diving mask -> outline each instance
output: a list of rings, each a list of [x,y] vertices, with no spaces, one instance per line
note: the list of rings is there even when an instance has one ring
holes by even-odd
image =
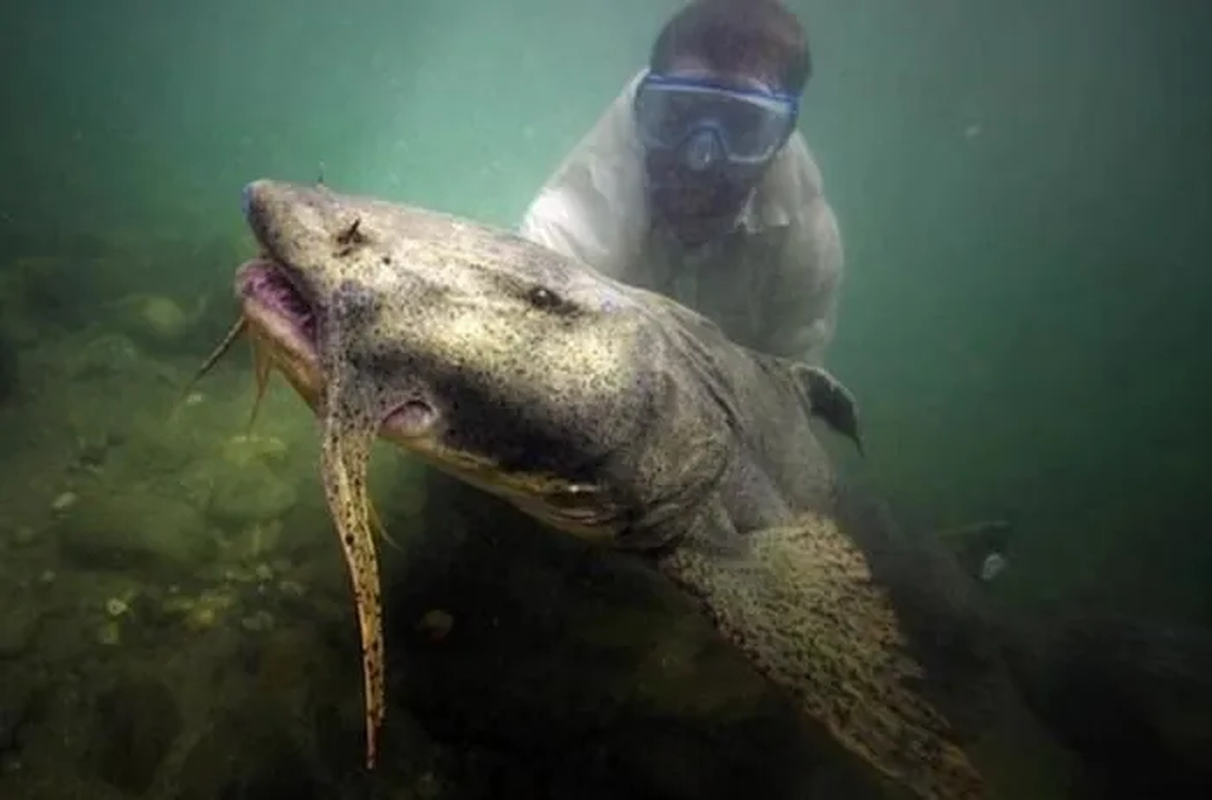
[[[640,142],[649,150],[682,151],[683,161],[693,170],[702,170],[722,160],[741,165],[760,165],[770,160],[794,130],[798,118],[799,98],[793,95],[754,89],[729,88],[712,84],[701,79],[665,76],[649,72],[641,79],[635,93],[634,112]]]

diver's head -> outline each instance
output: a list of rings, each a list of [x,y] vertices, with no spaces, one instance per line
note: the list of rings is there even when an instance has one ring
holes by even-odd
[[[637,131],[644,151],[647,188],[655,217],[686,240],[703,239],[733,223],[774,157],[794,132],[799,110],[799,100],[810,74],[810,58],[805,33],[794,15],[775,0],[693,0],[667,22],[653,46],[648,71],[637,86],[634,108]]]

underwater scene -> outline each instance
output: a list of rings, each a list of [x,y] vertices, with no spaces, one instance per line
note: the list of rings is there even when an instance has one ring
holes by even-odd
[[[58,1],[5,10],[0,34],[0,414],[0,800],[730,800],[1109,800],[1212,797],[1212,386],[1206,326],[1212,318],[1212,9],[1196,0],[915,0],[745,0],[233,2]]]

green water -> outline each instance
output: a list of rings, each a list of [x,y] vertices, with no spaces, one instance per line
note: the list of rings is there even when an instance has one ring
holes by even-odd
[[[21,632],[20,609],[44,596],[51,609],[7,656],[0,634],[0,666],[37,689],[0,701],[0,796],[61,797],[66,790],[42,779],[60,771],[90,775],[106,760],[78,742],[119,737],[101,700],[98,722],[84,722],[69,697],[107,692],[93,677],[104,674],[155,719],[162,691],[130,687],[125,663],[89,638],[107,629],[104,599],[129,595],[161,610],[171,605],[169,584],[197,599],[223,580],[238,623],[265,611],[284,621],[267,650],[165,621],[168,639],[125,637],[144,673],[186,695],[180,730],[206,731],[207,710],[264,685],[308,683],[296,673],[319,645],[290,594],[298,584],[328,603],[332,669],[259,719],[320,707],[320,722],[299,746],[359,758],[358,666],[342,566],[320,505],[310,419],[284,392],[270,400],[266,450],[233,457],[224,443],[241,431],[248,405],[245,361],[226,366],[182,434],[148,432],[226,325],[229,275],[250,246],[240,217],[239,188],[254,177],[312,180],[512,226],[546,176],[644,60],[653,36],[677,2],[625,0],[610,3],[356,0],[345,4],[279,1],[207,3],[61,0],[5,10],[0,25],[0,270],[6,327],[0,330],[4,582],[0,611]],[[1207,90],[1212,17],[1196,0],[920,0],[912,2],[793,2],[808,28],[815,64],[802,122],[841,224],[847,260],[839,329],[828,363],[861,400],[870,473],[912,521],[926,528],[1007,516],[1017,530],[1007,597],[1082,602],[1099,609],[1212,625],[1212,539],[1208,539],[1212,389],[1205,327],[1212,311],[1212,93]],[[632,597],[616,580],[574,573],[542,543],[518,534],[525,573],[498,570],[501,544],[455,559],[446,589],[434,575],[402,591],[400,618],[448,605],[481,636],[450,662],[420,654],[417,681],[400,689],[423,709],[398,796],[330,771],[306,784],[405,797],[614,797],[618,758],[640,773],[646,756],[702,764],[720,756],[714,730],[685,736],[684,706],[738,680],[750,705],[765,697],[725,652],[702,658],[711,676],[676,695],[639,644],[663,639],[660,626],[609,620]],[[241,569],[276,571],[272,604],[256,578],[167,574],[160,546],[151,565],[94,568],[71,542],[88,536],[70,508],[47,510],[68,491],[107,530],[124,526],[157,479],[210,485],[226,472],[232,484],[224,550]],[[265,747],[255,725],[226,721],[218,734],[179,734],[147,797],[297,796],[299,787],[249,779],[225,795],[202,779],[235,740],[246,753]],[[169,294],[187,317],[202,294],[213,295],[179,337],[164,334],[122,298]],[[471,688],[488,679],[471,665],[482,655],[537,704],[519,752],[509,739],[527,704]],[[604,751],[591,789],[533,766],[559,756],[562,736],[587,764]],[[253,681],[232,687],[164,661],[193,647]],[[683,766],[665,796],[708,796],[712,775]],[[495,632],[471,588],[513,613],[514,638]],[[259,518],[275,517],[283,544],[240,549]],[[163,502],[154,516],[186,531],[214,526]],[[250,511],[286,486],[297,500],[289,513]],[[403,528],[417,514],[409,498],[384,501]],[[163,776],[182,765],[192,791],[176,795]],[[294,750],[266,761],[280,772],[301,773]],[[643,706],[659,694],[658,712],[620,714],[618,706]],[[242,484],[265,489],[256,499],[231,498]],[[52,744],[70,728],[77,744]]]

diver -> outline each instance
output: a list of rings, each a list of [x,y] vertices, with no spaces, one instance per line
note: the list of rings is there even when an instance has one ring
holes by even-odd
[[[834,330],[843,256],[837,220],[824,196],[820,171],[797,125],[811,64],[805,32],[794,14],[775,0],[693,0],[670,18],[652,46],[648,68],[634,77],[538,192],[519,227],[521,236],[587,263],[611,277],[664,294],[714,320],[734,341],[757,350],[819,365]]]
[[[798,127],[801,96],[812,71],[805,31],[793,13],[775,0],[692,0],[668,20],[651,48],[648,68],[633,78],[543,186],[525,214],[519,233],[527,239],[586,262],[611,277],[662,293],[714,320],[732,340],[754,349],[820,366],[835,328],[843,253],[837,220],[823,193],[821,173]],[[938,532],[955,553],[961,566],[979,585],[993,584],[1007,569],[1012,526],[1004,519],[989,519]]]

